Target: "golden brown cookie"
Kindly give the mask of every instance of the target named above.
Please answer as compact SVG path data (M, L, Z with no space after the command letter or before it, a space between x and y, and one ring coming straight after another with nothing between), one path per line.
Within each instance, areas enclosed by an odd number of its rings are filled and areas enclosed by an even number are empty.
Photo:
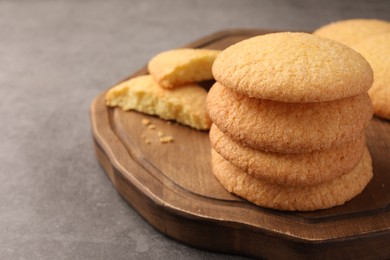
M221 155L225 159L243 171L249 174L262 179L268 182L282 185L299 186L313 185L329 181L352 170L361 159L365 146L364 134L355 141L346 144L336 149L327 150L319 152L300 154L269 153L243 146L231 140L228 136L224 134L213 124L210 130L210 139L213 149Z
M207 108L210 118L219 129L235 141L259 150L284 153L305 153L324 150L337 147L356 139L360 137L364 128L372 117L372 106L368 94L363 94L350 98L326 102L306 103L289 103L255 99L233 91L216 82L210 90L207 97Z
M390 119L390 33L386 33L372 37L352 47L357 51L360 52L367 60L370 64L374 72L374 82L371 89L368 92L372 100L374 111L375 114L386 119Z
M331 23L323 26L314 31L313 34L337 41L351 47L356 44L373 36L375 36L383 33L390 32L390 23L386 21L375 19L350 19L346 20L343 20Z
M105 97L107 106L117 106L125 110L134 110L148 114L157 115L162 119L173 120L197 129L209 129L211 125L210 117L207 114L205 102L207 93L205 89L195 84L191 84L170 90L163 88L156 83L150 75L146 75L133 78L118 85L109 90Z
M176 49L160 53L151 59L148 65L149 72L160 85L165 88L171 88L185 84L190 83L213 79L212 70L211 72L212 65L215 59L220 52L219 50L195 49L186 48L184 49Z
M263 35L248 39L235 44L222 51L215 61L213 67L213 75L218 82L227 87L255 98L286 102L314 102L335 100L358 95L367 92L372 83L372 71L366 60L358 53L342 44L314 35L303 33L290 33L286 32Z
M371 162L371 158L367 147L361 160L352 171L330 181L313 186L299 187L288 187L270 183L247 174L244 171L240 170L227 161L212 149L212 166L213 172L224 188L233 193L251 202L260 206L281 210L297 211L308 211L328 208L343 204L357 195L362 192L373 176Z

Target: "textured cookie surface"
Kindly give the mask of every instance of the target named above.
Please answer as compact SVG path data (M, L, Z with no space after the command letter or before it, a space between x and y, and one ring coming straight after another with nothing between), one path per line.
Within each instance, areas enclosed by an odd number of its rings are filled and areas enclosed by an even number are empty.
M149 72L160 85L165 88L172 88L186 83L190 83L213 79L212 70L212 65L215 59L220 52L219 50L195 49L190 49L176 49L160 53L150 60L148 67Z
M352 170L360 160L365 147L365 139L363 135L355 141L348 143L343 146L336 149L326 150L322 152L317 152L301 154L291 154L269 153L243 146L231 140L228 136L224 134L213 124L210 130L210 139L213 149L217 152L224 158L241 170L249 174L275 184L295 186L304 186L313 185L329 181L343 174Z
M382 20L374 19L349 19L335 22L323 26L314 31L313 34L328 38L339 42L351 47L356 44L373 36L388 32L390 32L390 23Z
M237 142L259 150L284 153L301 153L317 151L333 148L356 139L360 137L364 128L372 117L372 106L368 93L349 98L327 102L305 103L289 103L255 99L233 91L216 82L210 90L207 97L207 107L210 118L219 129Z
M370 64L374 72L374 82L371 89L368 92L371 98L373 103L374 113L379 116L390 120L390 33L386 33L373 37L362 42L357 45L353 46L353 48L362 54L367 60Z
M334 206L343 204L357 195L362 192L373 176L371 162L371 158L368 150L366 149L361 160L353 170L330 181L313 186L301 187L289 187L273 184L247 174L234 166L212 149L212 166L213 172L224 188L233 193L251 202L260 206L281 210L297 211L308 211L329 208Z
M213 74L216 80L223 85L252 97L277 101L292 102L312 102L327 101L355 96L367 92L372 83L372 71L369 65L363 57L353 50L337 42L313 35L304 33L274 33L255 37L242 41L227 48L216 59L213 66Z
M118 85L109 90L105 97L107 106L117 106L125 110L134 110L153 115L157 115L163 119L174 120L178 122L192 127L198 129L209 129L211 124L210 118L208 116L206 110L206 98L207 92L201 87L195 84L186 85L181 87L170 90L164 89L157 84L150 75L146 75L133 78Z

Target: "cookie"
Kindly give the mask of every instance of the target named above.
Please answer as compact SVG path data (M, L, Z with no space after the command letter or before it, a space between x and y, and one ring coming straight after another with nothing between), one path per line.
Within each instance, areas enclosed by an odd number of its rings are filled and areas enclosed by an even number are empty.
M150 75L143 75L121 83L108 91L105 97L107 106L113 107L117 106L125 110L134 110L152 115L158 115L161 119L174 120L185 125L191 126L196 129L209 129L211 125L210 117L207 114L205 102L207 93L205 89L195 84L191 84L170 90L164 89L156 83Z
M356 44L371 37L384 33L390 32L390 23L386 21L375 19L349 19L347 20L343 20L331 23L323 26L314 31L313 34L337 41L351 47Z
M210 118L219 129L235 141L258 150L283 153L306 153L334 148L359 138L372 116L372 108L370 99L367 93L350 98L326 102L304 103L289 103L251 98L223 86L217 82L210 90L207 97L207 108Z
M268 182L282 185L295 186L300 186L313 185L329 181L352 170L361 159L365 146L365 139L363 134L355 141L346 144L336 149L332 149L319 152L300 154L269 153L243 146L231 140L228 136L224 134L214 125L212 125L209 136L211 145L216 152L235 166L245 172Z
M371 89L368 92L372 100L374 111L375 114L386 119L390 119L390 33L386 33L368 39L352 47L362 54L367 60L370 64L374 72L374 82Z
M148 70L155 80L164 88L171 88L188 83L196 82L213 79L212 70L211 71L212 65L215 59L220 52L219 50L197 49L191 49L188 48L184 49L176 49L160 53L151 59L148 65Z
M212 149L212 169L214 174L225 189L251 202L260 206L281 210L296 211L309 211L328 208L343 204L357 195L362 192L373 176L371 162L371 158L369 152L366 147L361 160L353 170L330 181L312 186L300 187L288 186L288 187L270 183L247 174L243 171L237 168L227 161Z
M328 101L355 96L367 92L372 83L372 71L368 63L360 54L340 43L317 36L305 33L292 33L286 32L262 35L245 40L235 44L222 51L215 61L212 69L215 79L223 85L234 90L255 98L286 102L313 102Z

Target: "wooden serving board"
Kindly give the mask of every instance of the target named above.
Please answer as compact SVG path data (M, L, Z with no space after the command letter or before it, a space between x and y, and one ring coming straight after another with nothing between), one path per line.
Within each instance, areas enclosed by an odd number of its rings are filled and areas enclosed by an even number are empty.
M285 212L258 207L225 191L211 172L208 132L194 130L187 127L135 112L123 112L122 110L105 107L103 92L91 104L91 114L92 129L97 157L119 194L154 227L161 232L186 244L208 250L257 257L277 259L311 258L390 258L390 122L374 117L366 132L368 145L373 159L374 178L362 193L344 205L325 210L310 212ZM261 30L228 30L211 35L188 45L188 47L222 49L245 38L269 32ZM174 143L163 144L158 141L158 131L174 137ZM157 129L148 129L141 121L147 117ZM148 73L145 67L143 68L132 76ZM150 144L145 144L145 138L151 140Z

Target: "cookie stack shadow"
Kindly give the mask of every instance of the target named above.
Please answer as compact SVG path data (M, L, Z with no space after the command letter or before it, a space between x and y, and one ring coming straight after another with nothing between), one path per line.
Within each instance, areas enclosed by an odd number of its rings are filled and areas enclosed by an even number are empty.
M304 33L277 33L255 37L235 44L223 51L214 62L213 75L217 81L207 95L207 109L213 124L210 131L210 139L212 147L212 165L214 174L225 189L257 205L280 210L305 211L328 208L343 204L362 192L373 176L370 155L365 142L364 131L372 116L372 105L367 92L372 83L372 70L362 56L345 46L330 40Z

